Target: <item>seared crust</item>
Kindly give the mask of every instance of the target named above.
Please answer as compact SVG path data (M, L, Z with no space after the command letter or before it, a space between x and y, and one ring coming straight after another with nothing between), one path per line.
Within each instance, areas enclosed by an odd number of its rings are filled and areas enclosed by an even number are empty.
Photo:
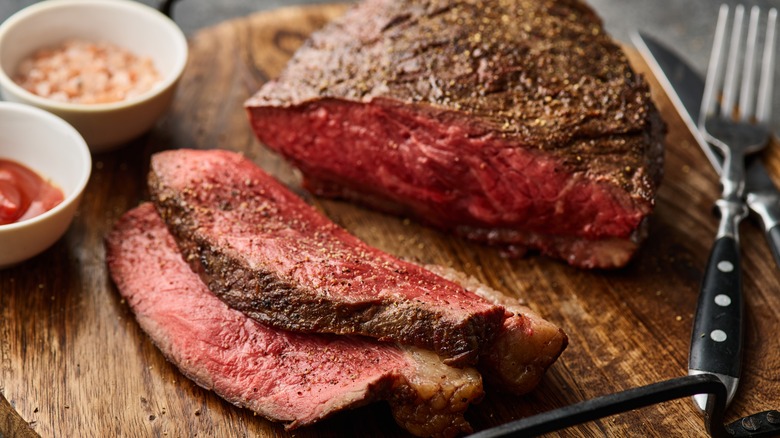
M480 357L478 368L486 382L500 391L521 395L530 392L538 385L548 368L557 360L568 344L568 337L563 330L540 316L518 300L504 295L480 282L476 279L453 269L436 265L425 265L427 269L461 285L468 290L496 304L501 305L514 314L505 320L501 332Z
M371 103L382 99L416 106L417 110L438 121L467 127L470 138L496 134L517 146L551 153L572 173L585 173L595 180L624 189L640 204L651 206L662 171L664 126L651 100L646 82L632 70L623 52L605 32L597 15L579 0L423 0L367 0L315 34L296 54L280 77L266 86L246 103L248 107L299 107L323 99L337 99L350 102Z
M274 327L296 331L363 335L432 350L454 364L474 364L483 346L495 337L506 315L504 309L468 293L460 286L415 265L404 262L368 246L331 222L243 157L224 151L179 150L160 153L152 158L149 187L156 206L178 243L186 259L214 293L233 308Z

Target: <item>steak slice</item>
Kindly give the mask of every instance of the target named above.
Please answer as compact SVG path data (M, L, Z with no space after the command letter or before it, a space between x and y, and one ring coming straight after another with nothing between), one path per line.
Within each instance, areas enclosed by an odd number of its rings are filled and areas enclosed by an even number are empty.
M405 262L367 245L330 221L244 157L228 151L177 150L158 153L152 157L149 185L153 200L179 245L186 259L213 292L230 306L261 322L283 329L296 331L362 335L419 347L436 352L449 364L475 364L481 348L490 343L509 314L504 309L468 292L462 287L414 264Z
M311 424L339 411L356 407L378 400L387 400L398 423L418 436L452 436L469 432L471 428L462 416L469 404L480 399L483 393L479 374L471 368L459 369L447 366L433 353L415 349L403 349L391 344L347 336L298 334L270 328L227 306L213 295L183 259L172 237L152 205L147 203L125 214L107 237L107 258L111 277L135 314L139 324L161 351L180 371L199 385L214 392L235 405L247 408L271 420L285 422L290 429Z
M514 314L506 319L499 333L480 357L478 368L486 383L499 390L520 395L530 392L538 385L545 372L557 359L568 344L568 338L562 329L543 318L526 306L516 300L506 296L473 278L453 269L435 265L427 265L426 268L443 277L456 282L468 290L495 304L501 305Z
M265 84L246 104L252 127L260 141L285 157L303 172L306 187L317 195L343 197L389 212L408 215L455 234L522 253L528 247L584 268L611 268L626 265L646 233L646 219L653 210L655 193L662 174L664 124L650 98L647 83L632 70L622 50L607 36L597 15L580 0L509 0L492 3L484 0L365 0L314 35L297 51L278 79Z

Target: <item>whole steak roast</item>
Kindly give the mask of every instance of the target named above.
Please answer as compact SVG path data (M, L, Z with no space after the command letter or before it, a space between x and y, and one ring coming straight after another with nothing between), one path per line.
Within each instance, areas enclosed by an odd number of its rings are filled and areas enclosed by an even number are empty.
M302 171L307 188L319 195L342 197L393 213L408 215L453 233L521 253L528 247L585 268L613 268L627 263L644 237L662 172L664 126L642 78L633 72L620 48L605 33L599 18L580 0L366 0L314 35L297 52L278 79L265 84L246 104L254 132L264 144L283 155Z

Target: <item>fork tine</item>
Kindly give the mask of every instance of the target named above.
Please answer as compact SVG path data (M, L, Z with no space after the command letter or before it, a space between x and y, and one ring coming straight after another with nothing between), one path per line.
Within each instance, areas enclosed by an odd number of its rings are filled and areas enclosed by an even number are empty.
M756 120L761 123L769 123L771 114L771 104L773 95L774 69L776 52L775 47L776 39L775 35L776 31L777 13L777 9L773 8L769 11L767 21L766 38L764 44L760 84L759 85L758 100L756 112Z
M758 27L760 14L760 8L754 5L751 10L748 29L747 40L747 48L745 54L744 69L742 75L742 86L740 90L739 109L740 118L745 121L750 121L754 114L755 71L755 57L757 46Z
M718 103L717 94L719 85L722 79L723 73L722 67L725 44L725 34L729 11L729 6L724 4L720 7L710 59L708 67L704 93L700 115L703 121L707 115L715 113Z
M739 72L738 68L741 51L742 32L744 17L744 6L740 4L735 8L735 12L731 35L729 50L721 107L721 115L724 117L730 117L733 115L737 92L737 83L739 79Z

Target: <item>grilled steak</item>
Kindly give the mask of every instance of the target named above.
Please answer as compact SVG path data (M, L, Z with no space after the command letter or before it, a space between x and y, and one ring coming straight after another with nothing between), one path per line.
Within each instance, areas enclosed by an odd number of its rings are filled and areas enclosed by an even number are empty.
M174 231L185 237L179 239L193 266L229 304L257 319L286 329L360 334L397 340L431 349L441 344L417 342L423 335L407 334L407 330L428 333L444 332L443 336L461 336L461 331L435 327L449 323L439 315L455 320L470 304L491 302L512 312L495 331L495 335L482 337L479 368L490 382L507 391L522 393L530 391L566 346L567 338L561 330L518 303L455 271L435 266L423 268L393 258L361 243L307 205L243 157L224 151L181 151L158 154L152 160L151 189ZM227 250L206 250L226 245ZM409 293L416 293L412 302L408 302ZM406 308L401 315L393 313L400 308ZM469 323L479 326L481 317ZM251 239L255 246L241 245ZM322 311L328 315L323 323Z
M446 358L448 364L475 364L481 347L488 345L498 332L508 314L505 309L468 292L462 287L414 264L407 263L367 245L330 221L244 157L227 151L178 150L159 153L152 157L149 186L158 210L176 239L186 259L214 293L229 305L257 320L278 328L296 331L363 335L431 350Z
M513 299L503 295L499 292L458 271L440 266L428 265L426 268L443 277L456 282L468 290L495 304L501 305L514 314L506 319L499 333L480 357L478 368L486 382L496 389L516 394L526 394L537 386L548 367L554 363L568 344L568 338L562 329L547 321L526 306Z
M188 377L204 388L212 390L233 404L250 409L271 420L288 423L288 429L308 425L339 411L363 405L376 400L387 400L398 423L417 436L451 436L468 432L470 428L462 415L468 405L482 397L481 378L473 369L459 369L446 366L434 353L413 349L403 349L391 344L345 336L298 334L270 328L227 306L214 296L183 259L165 225L151 204L144 204L124 215L107 238L107 259L112 278L135 314L139 324L167 358Z
M267 83L246 104L254 132L265 145L283 155L302 171L307 188L316 194L351 199L382 210L410 216L465 237L492 244L520 253L529 247L585 268L612 268L626 264L646 234L646 218L652 213L655 192L661 177L664 126L651 100L646 82L632 70L620 48L605 33L599 18L580 0L366 0L314 35L298 50L278 79Z

